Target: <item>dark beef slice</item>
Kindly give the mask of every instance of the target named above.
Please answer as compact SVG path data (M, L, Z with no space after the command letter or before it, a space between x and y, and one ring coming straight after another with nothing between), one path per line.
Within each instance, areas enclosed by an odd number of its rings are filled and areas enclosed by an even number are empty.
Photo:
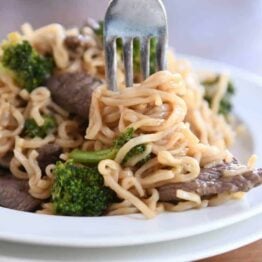
M21 211L28 211L32 212L37 210L37 209L40 205L42 201L38 199L33 198L28 192L29 188L28 183L28 181L18 179L13 176L9 172L9 171L4 170L0 170L0 206Z
M74 51L76 50L80 47L87 48L91 45L89 37L82 35L79 35L75 36L67 36L64 41L66 47L71 50Z
M4 168L9 169L10 162L13 156L13 153L12 152L8 152L6 155L0 158L0 168Z
M55 164L59 159L60 154L62 153L62 149L59 145L53 144L47 144L38 149L39 156L38 154L37 160L42 173L46 173L45 172L46 167L50 164Z
M91 102L91 97L93 92L101 83L101 81L83 72L78 72L76 73L67 73L54 75L48 80L47 85L48 88L51 92L52 97L55 102L56 103L69 112L77 115L88 121L89 109Z
M81 47L88 48L90 45L90 36L85 34L82 30L86 27L88 27L94 30L98 30L100 26L98 22L91 18L88 18L84 24L83 28L80 28L80 34L76 35L69 35L65 37L64 43L67 48L71 50L75 50L79 47Z
M236 164L234 163L229 164L223 163L210 168L203 168L198 176L195 180L188 182L171 184L162 186L159 188L160 200L163 201L175 201L179 200L176 196L177 190L181 189L188 192L193 192L198 194L201 196L211 196L217 194L229 192L228 193L240 192L238 191L246 192L259 185L262 184L262 169L246 171L241 174L234 176L229 177L223 176L223 171L234 168Z
M66 47L70 49L74 50L80 46L81 46L81 38L78 36L67 36L64 41Z

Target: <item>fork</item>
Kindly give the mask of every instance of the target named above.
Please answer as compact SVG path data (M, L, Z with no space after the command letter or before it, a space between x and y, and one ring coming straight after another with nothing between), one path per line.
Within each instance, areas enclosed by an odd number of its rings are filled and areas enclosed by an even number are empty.
M161 0L112 0L110 3L105 16L104 37L105 56L106 64L106 73L109 89L113 90L117 90L117 55L116 40L120 38L123 43L123 52L125 72L125 78L126 86L129 87L133 86L133 40L138 39L140 43L141 71L143 79L146 79L150 73L149 64L150 66L150 38L157 38L156 61L157 69L158 71L166 69L166 56L168 32L167 25L167 18L164 6Z

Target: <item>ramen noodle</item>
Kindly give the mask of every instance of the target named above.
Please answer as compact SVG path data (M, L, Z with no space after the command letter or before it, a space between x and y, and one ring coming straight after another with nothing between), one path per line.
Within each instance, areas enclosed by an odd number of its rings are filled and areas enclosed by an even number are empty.
M157 72L144 81L126 89L123 83L124 77L123 65L119 61L118 78L119 91L110 91L104 83L105 66L103 47L99 45L94 30L86 25L81 31L76 28L68 30L58 24L51 24L36 30L29 24L24 24L20 33L16 37L28 41L40 54L48 53L54 58L57 72L64 73L83 71L101 80L102 84L93 92L88 125L84 134L78 118L72 115L53 101L50 90L43 85L30 92L20 88L14 80L0 70L0 158L11 154L10 169L14 177L28 181L29 193L34 197L44 201L41 213L53 213L54 209L50 199L54 176L53 172L54 164L48 165L44 175L37 160L39 148L50 143L59 145L63 152L60 158L65 161L72 149L93 150L103 149L111 146L114 139L128 128L133 128L136 136L122 146L114 159L106 159L99 162L98 169L104 180L105 185L113 190L121 201L112 204L107 211L107 215L142 213L149 219L164 211L179 211L219 204L226 200L243 196L239 194L223 194L203 200L197 193L177 190L177 203L160 202L159 187L168 184L173 184L195 180L199 176L201 168L212 166L221 162L230 163L233 158L228 149L234 142L234 133L223 115L218 113L219 104L225 93L229 80L227 73L220 78L218 92L214 95L210 106L204 99L204 88L197 73L193 69L188 61L177 59L170 50L168 54L168 71ZM40 126L44 123L44 114L52 114L57 122L57 130L43 138L37 137L33 138L23 137L23 130L26 119L31 118ZM67 36L79 36L83 31L87 40L87 46L74 53L65 47L64 42ZM141 144L146 145L144 153L130 159L123 165L123 160L129 151L136 146ZM136 165L148 155L152 156L149 161L141 165ZM255 158L249 161L250 169L254 164Z

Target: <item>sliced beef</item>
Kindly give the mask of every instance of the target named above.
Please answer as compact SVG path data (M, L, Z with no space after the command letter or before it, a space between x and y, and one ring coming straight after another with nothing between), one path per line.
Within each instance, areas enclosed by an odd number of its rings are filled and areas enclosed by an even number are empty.
M4 168L9 169L10 162L13 156L13 154L14 153L10 152L8 153L4 156L0 158L0 168Z
M33 198L28 192L29 188L28 183L28 181L22 180L20 180L11 175L12 174L8 171L4 170L0 170L0 206L21 211L35 211L40 205L42 201L38 199Z
M90 29L94 30L95 31L99 29L100 27L99 23L93 19L92 18L88 18L84 24L85 25L81 28L80 29L80 34L76 35L69 35L65 38L64 43L67 48L72 51L74 51L81 47L85 49L91 46L97 46L98 43L94 40L94 35L90 36ZM86 33L86 29L88 30Z
M78 72L76 73L68 73L53 75L48 81L47 85L51 93L53 100L59 105L69 112L75 114L79 116L83 119L88 120L89 110L90 105L91 101L91 97L93 92L101 83L101 81L83 72Z
M94 40L88 36L80 35L74 35L70 36L67 36L64 41L66 47L71 50L74 51L78 48L81 47L85 49L93 45L94 45Z
M226 170L231 170L236 168L237 164L233 163L229 164L223 163L210 168L203 168L201 171L199 176L194 180L190 182L178 183L161 186L159 189L160 197L160 201L174 201L179 200L176 196L177 190L181 189L182 190L190 192L194 192L201 196L209 196L222 193L232 193L241 191L246 192L259 185L262 184L262 169L258 169L253 171L246 171L238 175L234 176L224 176L223 173Z
M64 41L65 46L68 48L72 50L74 50L80 46L81 44L81 40L79 36L67 36Z
M39 154L37 158L38 163L42 173L46 173L45 172L46 167L50 164L55 164L59 159L60 154L62 153L62 149L59 145L53 144L49 144L42 146L38 151Z

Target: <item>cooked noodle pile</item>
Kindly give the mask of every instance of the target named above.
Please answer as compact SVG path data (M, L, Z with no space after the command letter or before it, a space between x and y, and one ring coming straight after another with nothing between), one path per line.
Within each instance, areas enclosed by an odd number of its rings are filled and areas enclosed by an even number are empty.
M113 138L128 127L135 128L137 136L124 145L119 151L115 159L101 161L98 166L100 173L104 176L105 184L116 192L123 202L112 205L109 214L123 214L141 211L146 217L150 218L163 209L178 211L206 205L206 201L202 202L198 195L180 190L178 197L186 201L175 205L163 203L159 203L158 187L166 184L191 181L199 175L201 167L223 161L231 161L233 156L225 149L230 140L230 134L227 128L221 128L219 133L210 132L211 128L216 128L213 123L220 120L222 124L226 125L223 120L215 117L205 104L200 102L198 106L192 103L193 90L188 90L181 76L167 71L156 73L144 82L133 87L124 89L118 92L109 91L106 87L102 87L93 94L89 126L86 133L86 139L100 142L104 146L110 145ZM147 144L144 154L136 156L123 166L121 164L127 153L134 147L141 144ZM150 153L155 157L137 169L136 164ZM197 122L189 121L197 116L205 124L198 129Z
M108 215L126 214L142 212L147 218L152 218L158 213L165 210L172 211L179 211L207 206L209 201L203 200L195 193L178 190L177 197L182 201L174 204L159 202L158 187L166 184L191 181L198 177L201 167L210 166L223 161L230 162L233 158L227 149L233 142L233 133L223 116L218 114L215 108L218 102L214 103L214 110L210 109L207 102L203 99L204 91L197 76L187 62L174 59L173 55L169 52L169 71L157 72L141 84L136 84L130 88L123 88L123 72L120 65L119 74L119 91L115 92L108 90L106 86L102 85L93 93L88 126L85 135L81 128L81 124L77 118L72 116L52 101L50 91L44 87L39 87L30 93L16 85L14 81L3 72L0 72L0 158L6 158L11 155L10 169L13 175L18 178L28 180L30 193L34 197L48 201L53 183L52 164L46 168L46 174L42 173L37 160L38 153L37 149L49 143L54 143L60 145L64 151L60 159L67 159L67 153L76 148L92 150L107 148L118 135L129 127L133 127L135 131L135 137L125 144L119 151L114 160L107 159L100 162L98 168L104 179L106 185L116 192L121 201L111 205L108 211ZM30 25L26 24L22 28L23 35L19 36L29 41L39 52L52 54L54 58L58 72L69 72L84 71L103 80L104 76L104 55L101 46L98 46L96 38L92 29L88 27L83 28L89 41L87 45L74 54L65 48L64 40L67 35L79 35L79 29L65 30L61 25L53 24L34 31ZM26 138L22 136L22 132L26 118L33 118L40 127L43 123L44 114L52 114L55 118L58 125L56 131L43 138ZM129 159L127 163L121 164L126 154L135 146L142 144L147 146L144 153ZM148 155L152 156L149 161L141 165L136 165ZM45 205L45 212L52 212L52 205Z

